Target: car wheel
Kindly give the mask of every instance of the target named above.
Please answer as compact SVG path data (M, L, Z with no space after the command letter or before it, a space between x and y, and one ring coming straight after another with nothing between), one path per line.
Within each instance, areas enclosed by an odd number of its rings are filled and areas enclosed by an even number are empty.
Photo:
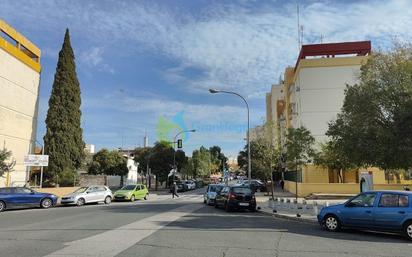
M148 199L148 195L150 194L146 194L144 198L144 200L147 200Z
M5 202L1 201L0 202L0 212L4 211L6 209L6 205Z
M209 205L210 205L210 199L207 199L206 204Z
M83 198L79 198L76 203L77 206L83 206L85 203L85 199Z
M250 207L249 210L251 212L256 212L256 207Z
M107 196L104 201L105 204L110 204L112 200L113 199L109 196Z
M404 232L405 234L409 240L412 240L412 221L407 222L404 226Z
M42 208L46 209L51 207L52 205L52 200L50 198L46 198L42 200L40 204L41 208Z
M332 215L328 215L324 218L324 222L323 222L326 229L327 230L332 232L339 231L341 226L340 223L340 222L336 216Z
M206 204L208 202L204 199L203 203Z
M135 196L133 194L130 199L131 202L134 202L135 200Z
M214 206L217 210L219 207L219 206L217 202L216 201Z

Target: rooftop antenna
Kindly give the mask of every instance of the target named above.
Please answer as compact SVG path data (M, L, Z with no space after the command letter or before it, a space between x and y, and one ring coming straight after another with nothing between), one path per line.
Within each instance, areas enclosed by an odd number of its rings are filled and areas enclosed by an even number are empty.
M324 37L322 33L320 36L320 44L324 43L323 42Z

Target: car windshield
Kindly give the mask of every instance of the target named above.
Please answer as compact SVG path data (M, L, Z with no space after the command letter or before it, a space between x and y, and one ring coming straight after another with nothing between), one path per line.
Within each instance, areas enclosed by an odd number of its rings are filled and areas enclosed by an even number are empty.
M212 185L211 187L210 185L210 190L208 191L213 192L217 192L222 191L220 190L224 187L222 186L216 185Z
M252 192L250 188L244 187L234 187L233 190L234 193L247 194L251 194Z
M87 187L82 187L78 188L78 189L73 192L75 193L83 193L89 188Z
M137 185L129 185L122 187L121 190L134 190L136 186Z

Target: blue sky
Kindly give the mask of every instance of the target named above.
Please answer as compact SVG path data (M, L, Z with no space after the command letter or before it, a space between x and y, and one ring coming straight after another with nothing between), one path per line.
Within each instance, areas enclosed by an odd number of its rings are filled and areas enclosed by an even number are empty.
M371 40L374 48L387 48L395 40L410 41L412 22L412 1L402 0L398 1L257 1L168 0L150 1L28 1L0 0L0 16L42 49L42 70L38 138L42 139L45 132L44 122L58 55L66 26L70 29L72 44L76 56L77 72L82 91L82 124L85 142L96 145L98 149L103 147L114 148L121 147L130 148L142 145L144 135L147 130L151 144L157 140L156 129L160 116L170 119L182 111L186 128L198 128L198 132L191 135L184 145L187 153L201 146L220 145L227 155L235 155L243 147L245 134L246 114L244 103L238 98L228 95L210 95L206 89L213 87L235 91L247 97L251 107L251 122L253 126L262 123L265 116L265 93L270 90L271 84L277 83L285 67L294 64L298 53L296 7L299 2L301 14L300 20L304 30L304 44L319 43L322 34L324 42Z

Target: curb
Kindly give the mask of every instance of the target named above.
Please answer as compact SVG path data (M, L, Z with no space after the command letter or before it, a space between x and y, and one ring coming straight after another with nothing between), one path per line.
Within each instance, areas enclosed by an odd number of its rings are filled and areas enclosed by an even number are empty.
M303 218L296 217L288 215L276 213L271 213L260 210L257 210L257 212L258 212L265 215L271 216L275 218L277 218L289 220L294 221L311 224L318 224L318 222L317 221Z

